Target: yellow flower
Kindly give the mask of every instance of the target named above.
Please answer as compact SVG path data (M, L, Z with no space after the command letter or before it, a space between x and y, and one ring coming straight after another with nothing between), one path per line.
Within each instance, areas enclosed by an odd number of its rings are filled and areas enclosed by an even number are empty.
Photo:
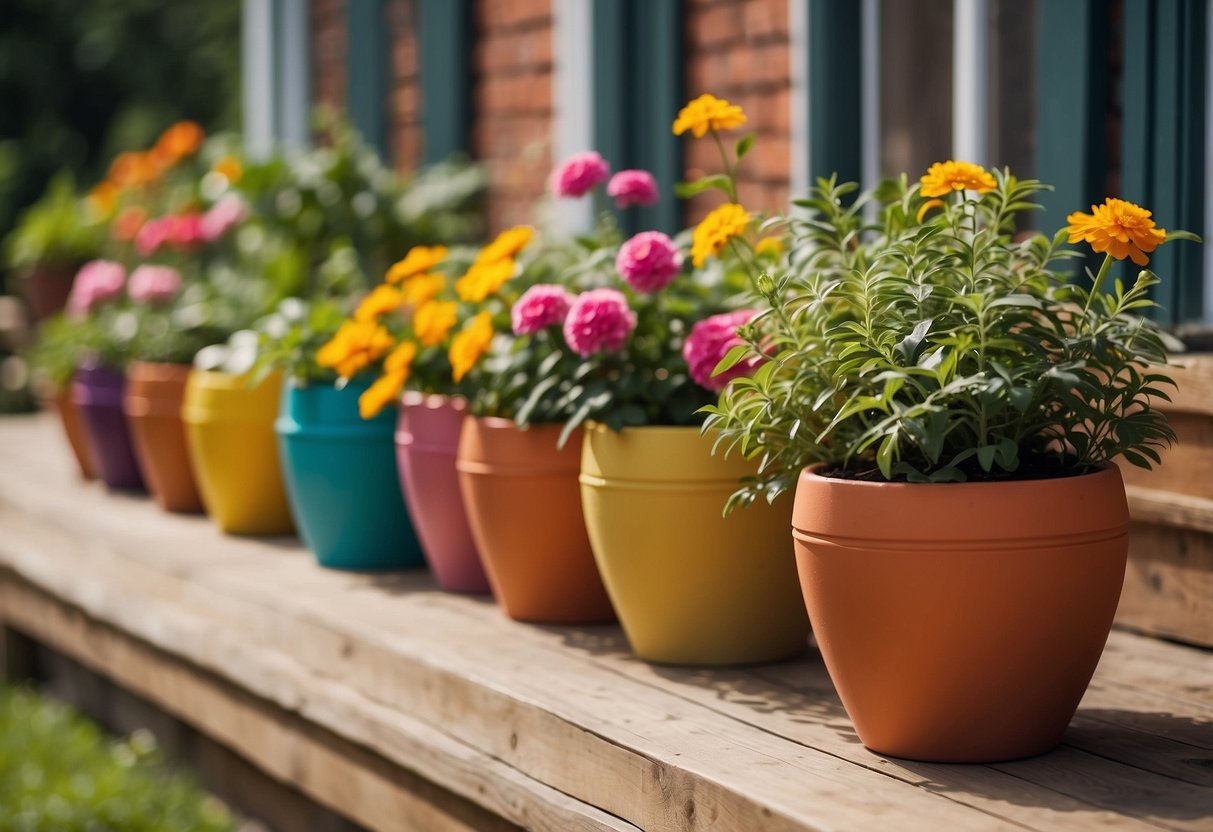
M516 265L513 258L488 262L474 262L465 275L456 281L455 287L460 299L466 302L479 303L499 290L503 284L513 277Z
M408 372L417 353L417 345L411 341L402 341L384 360L384 372L397 372L401 371Z
M397 283L422 274L429 272L447 256L447 249L443 246L428 247L424 246L415 246L407 253L405 257L391 266L386 276L386 282L391 283Z
M433 346L442 342L447 336L457 321L457 304L452 301L430 301L419 307L414 315L413 328L418 341L424 346Z
M774 258L778 258L782 253L784 249L783 241L778 237L771 236L764 238L757 243L755 247L755 253L760 256L768 256Z
M709 94L704 94L691 101L681 109L672 126L674 135L681 135L690 130L696 138L703 137L710 129L718 131L735 128L746 122L746 117L740 106L730 104L727 100L717 98Z
M1121 260L1128 256L1138 266L1146 266L1150 260L1146 255L1167 239L1165 230L1155 227L1151 212L1133 203L1115 198L1109 198L1101 205L1092 205L1092 215L1076 211L1067 217L1070 244L1086 240L1096 252L1106 252L1116 259Z
M480 264L513 258L531 241L535 232L534 228L530 226L516 226L501 233L478 253L475 262Z
M232 156L225 156L216 163L213 170L223 176L231 184L236 184L241 178L243 174L243 168L239 160Z
M384 327L372 321L345 321L329 342L317 350L316 361L319 367L335 369L341 378L349 378L391 349L395 341Z
M741 205L734 203L727 203L716 208L700 222L693 232L692 243L692 260L695 267L701 267L709 256L717 255L732 238L743 234L751 219L750 215Z
M355 310L353 318L357 321L372 321L387 313L400 308L404 301L404 296L401 291L387 284L380 284L371 291L359 304Z
M926 201L921 205L917 213L917 222L921 224L924 218L929 211L935 208L942 208L946 204L940 199L934 198Z
M97 217L107 218L114 213L120 193L120 189L110 181L103 181L90 190L87 199L89 207Z
M452 374L455 382L459 382L476 364L488 350L494 334L489 312L480 312L464 326L452 341L448 354L452 367Z
M375 381L371 386L360 395L358 402L361 419L368 420L376 416L387 406L397 400L408 378L408 369L388 372Z
M921 178L920 194L924 197L938 197L962 190L973 190L983 194L996 188L996 181L992 175L979 165L949 160L950 161L933 163Z
M445 287L446 279L443 275L435 273L416 276L403 283L400 290L403 297L404 303L415 308L421 306L436 297Z

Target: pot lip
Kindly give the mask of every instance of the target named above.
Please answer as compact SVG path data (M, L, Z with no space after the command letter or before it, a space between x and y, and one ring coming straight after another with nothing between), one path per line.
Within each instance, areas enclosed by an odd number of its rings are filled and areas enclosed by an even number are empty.
M929 488L955 490L967 489L1032 487L1044 483L1064 483L1068 481L1088 481L1096 477L1106 478L1119 476L1119 467L1113 462L1103 462L1092 471L1061 477L1049 477L1026 479L1004 479L973 482L922 483L858 480L836 477L828 477L818 473L825 463L817 463L803 468L798 478L798 482L811 483L820 487L840 487L897 490L911 489L924 491Z
M609 433L620 435L629 433L668 434L675 434L686 435L693 431L697 434L703 435L701 425L628 425L616 432L603 423L596 421L588 421L585 425L586 432Z
M519 433L543 432L558 431L563 428L563 423L533 423L524 428L519 427L512 419L494 416L472 416L470 421L485 429L494 430L508 430Z
M467 412L467 401L463 396L432 393L415 390L405 390L400 399L400 404L410 408L423 408L433 410L449 407L462 412Z

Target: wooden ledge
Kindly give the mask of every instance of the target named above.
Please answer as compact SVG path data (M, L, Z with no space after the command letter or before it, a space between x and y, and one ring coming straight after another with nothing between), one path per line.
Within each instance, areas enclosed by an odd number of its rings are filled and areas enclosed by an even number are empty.
M111 495L74 479L56 424L39 417L0 420L0 622L49 644L163 707L324 804L371 828L490 829L467 813L444 809L434 792L450 793L484 813L525 828L544 830L617 830L1038 829L1210 829L1213 820L1213 654L1117 632L1062 748L1039 759L990 766L945 766L884 759L860 747L815 653L785 664L745 670L695 670L652 666L631 658L618 628L538 628L507 621L489 601L438 593L424 573L369 575L323 571L294 540L249 540L221 536L204 518L163 515L146 499ZM308 725L339 738L353 751L341 753L309 736Z

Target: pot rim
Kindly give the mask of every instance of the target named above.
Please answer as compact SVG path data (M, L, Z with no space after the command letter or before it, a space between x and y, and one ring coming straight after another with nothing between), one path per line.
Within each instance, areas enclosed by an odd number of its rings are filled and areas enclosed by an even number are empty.
M807 466L801 470L798 480L807 480L811 482L842 486L894 489L912 488L916 489L935 488L945 488L951 490L960 490L961 488L1030 486L1041 483L1058 483L1068 481L1075 481L1097 476L1115 476L1107 472L1114 470L1119 473L1119 467L1113 462L1103 462L1090 471L1063 476L1022 479L1003 479L976 481L933 483L895 482L851 479L842 477L828 477L817 472L824 467L826 463L817 463Z

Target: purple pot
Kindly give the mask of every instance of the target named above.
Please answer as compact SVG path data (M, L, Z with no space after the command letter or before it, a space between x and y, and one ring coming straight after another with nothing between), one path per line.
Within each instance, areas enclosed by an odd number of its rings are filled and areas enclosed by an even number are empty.
M462 399L409 392L399 410L395 439L398 468L408 511L425 557L438 585L449 592L488 593L490 587L471 534L455 467L455 461L466 405Z
M123 409L126 381L122 374L108 368L90 365L78 368L71 386L71 399L82 415L86 435L93 450L98 474L108 487L115 489L143 490L144 484L134 453L127 422Z

